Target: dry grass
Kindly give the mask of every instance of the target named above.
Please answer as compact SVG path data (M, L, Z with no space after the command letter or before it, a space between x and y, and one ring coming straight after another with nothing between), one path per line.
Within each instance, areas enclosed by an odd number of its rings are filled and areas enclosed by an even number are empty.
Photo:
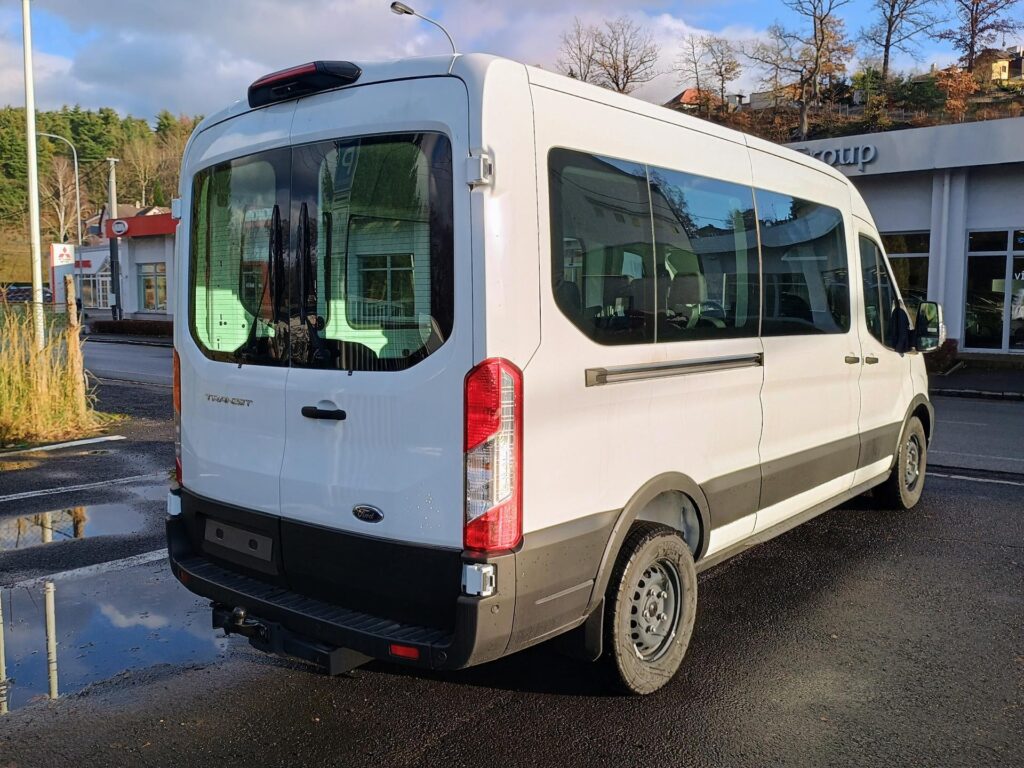
M0 302L0 446L75 438L96 432L101 424L101 418L93 409L94 396L85 390L82 367L81 342L77 328L69 327L66 323L49 320L46 346L40 351L36 349L31 310Z

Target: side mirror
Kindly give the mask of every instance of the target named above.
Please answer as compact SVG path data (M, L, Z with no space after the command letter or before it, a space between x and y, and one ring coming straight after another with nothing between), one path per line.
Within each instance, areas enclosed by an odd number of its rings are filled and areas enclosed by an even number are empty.
M916 347L919 352L926 353L932 352L939 348L946 340L946 328L944 323L941 305L936 302L927 301L921 303L918 312L915 330Z

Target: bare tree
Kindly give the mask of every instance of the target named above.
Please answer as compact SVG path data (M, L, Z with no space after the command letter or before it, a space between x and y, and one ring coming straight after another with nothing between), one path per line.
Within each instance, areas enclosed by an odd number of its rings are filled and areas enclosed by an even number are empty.
M562 34L560 54L557 64L560 71L569 77L593 84L601 84L597 62L597 42L602 33L593 25L583 25L577 16L572 29Z
M940 32L938 37L952 43L957 50L961 52L961 63L968 72L973 72L978 55L984 47L992 45L999 35L1013 34L1021 28L1021 23L1014 19L1006 16L1020 0L951 0L955 16L955 25Z
M742 66L737 57L737 51L734 45L727 39L715 36L706 37L704 43L708 58L712 81L717 85L721 108L725 108L727 96L726 92L728 85L738 79L742 71Z
M144 208L147 204L147 192L151 187L157 177L160 161L158 149L153 138L139 136L126 143L122 151L122 158L129 181L139 193L141 204Z
M692 33L684 36L681 49L675 63L675 68L683 77L683 84L691 83L698 95L698 101L699 107L709 108L709 103L706 98L704 85L711 76L711 70L709 62L705 36Z
M73 164L63 155L54 155L52 159L50 168L44 177L42 195L45 204L44 218L53 237L56 242L65 242L71 238L76 222L76 194Z
M799 29L789 30L776 23L769 28L767 38L755 44L745 55L763 70L767 81L774 83L777 89L793 85L799 95L800 123L799 128L800 138L805 140L809 133L809 107L821 103L822 84L845 69L845 59L853 51L845 39L842 23L836 15L837 10L851 0L785 0L785 4L805 21Z
M656 68L659 53L659 49L649 31L624 15L606 22L596 39L596 61L600 77L600 84L614 91L625 94L631 93L638 85L648 82L659 74Z
M888 79L892 52L896 50L916 56L919 50L913 39L931 29L939 22L933 11L936 0L873 0L873 10L876 15L874 24L860 30L859 39L868 56L880 56L880 69L883 85Z

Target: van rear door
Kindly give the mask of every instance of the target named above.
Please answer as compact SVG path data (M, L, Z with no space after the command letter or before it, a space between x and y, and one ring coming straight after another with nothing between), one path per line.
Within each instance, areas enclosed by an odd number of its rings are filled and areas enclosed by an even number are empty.
M285 104L240 116L208 128L193 139L186 157L183 178L191 179L178 238L178 286L177 317L188 321L177 323L175 345L180 359L182 392L181 435L183 486L198 495L269 514L278 514L280 469L284 448L285 383L289 368L283 268L287 246L290 199L291 151L287 145L294 104Z
M463 520L463 392L465 375L473 365L469 193L461 174L467 154L468 102L464 85L455 79L432 78L371 85L316 96L299 103L291 136L294 145L291 210L290 306L291 350L285 409L287 435L281 477L284 552L317 553L304 526L302 543L290 542L291 520L331 529L425 545L461 548ZM287 567L291 574L302 564L292 561Z

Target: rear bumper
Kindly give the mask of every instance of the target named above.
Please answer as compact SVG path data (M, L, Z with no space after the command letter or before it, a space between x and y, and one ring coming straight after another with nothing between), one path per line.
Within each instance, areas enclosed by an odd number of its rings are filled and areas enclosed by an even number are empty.
M176 578L189 590L224 606L241 607L251 616L281 625L291 632L328 646L347 648L370 657L434 669L457 669L498 658L508 650L515 610L516 576L514 553L479 559L452 551L442 556L432 548L401 546L401 568L396 570L386 560L352 573L349 583L337 583L336 594L347 595L347 599L329 600L334 582L309 581L306 576L317 571L317 561L304 560L303 590L292 585L286 568L270 574L222 559L201 534L203 518L210 515L264 535L283 521L204 500L179 490L168 506L173 512L179 503L181 513L168 516L166 525L170 566ZM447 608L425 622L410 621L403 616L428 614L411 612L408 592L420 586L412 582L420 566L424 582L436 584L438 567L450 571L446 556L461 562L487 562L495 565L497 590L491 597L464 596L456 590L440 596ZM331 543L335 547L393 556L393 545L364 537L333 533ZM325 532L310 525L307 530L276 537L274 562L280 562L282 550L302 532L322 539ZM418 649L418 659L395 656L391 653L392 643ZM321 571L338 575L338 563L323 559ZM373 584L369 601L359 584ZM388 582L396 571L402 579Z

